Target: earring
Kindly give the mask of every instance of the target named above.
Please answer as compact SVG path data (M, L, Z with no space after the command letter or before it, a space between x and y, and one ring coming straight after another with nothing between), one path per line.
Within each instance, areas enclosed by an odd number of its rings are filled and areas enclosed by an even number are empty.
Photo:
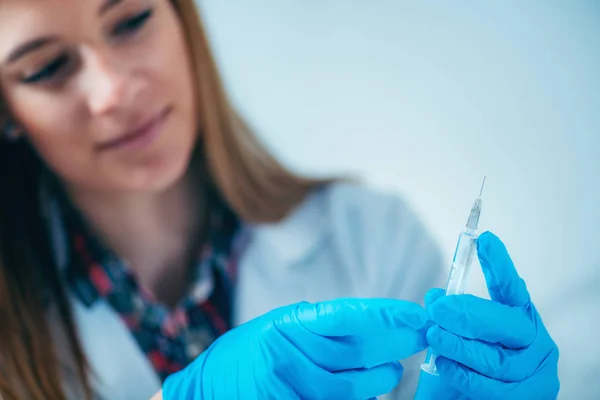
M20 137L20 132L16 125L11 121L9 120L4 123L2 127L1 133L1 137L7 140L12 142L17 141Z

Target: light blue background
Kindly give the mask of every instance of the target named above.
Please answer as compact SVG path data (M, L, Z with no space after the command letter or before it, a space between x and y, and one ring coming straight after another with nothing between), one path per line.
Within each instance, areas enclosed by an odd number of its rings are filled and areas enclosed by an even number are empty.
M600 390L600 295L594 293L600 286L600 91L600 0L476 1L322 0L318 1L200 0L225 80L235 102L277 156L298 171L321 175L355 172L373 184L405 196L430 227L450 259L458 232L462 228L484 173L488 174L481 227L497 233L506 243L561 351L562 399L592 399ZM469 290L480 295L487 294L480 271L474 273Z

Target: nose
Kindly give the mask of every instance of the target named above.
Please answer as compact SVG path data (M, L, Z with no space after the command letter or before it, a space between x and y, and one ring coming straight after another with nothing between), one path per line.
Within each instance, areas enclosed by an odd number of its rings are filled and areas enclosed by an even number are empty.
M121 108L125 108L134 103L141 94L142 90L142 85L128 66L120 59L108 53L94 52L90 52L86 58L85 56L87 67L84 75L88 107L92 115L104 115L112 113Z

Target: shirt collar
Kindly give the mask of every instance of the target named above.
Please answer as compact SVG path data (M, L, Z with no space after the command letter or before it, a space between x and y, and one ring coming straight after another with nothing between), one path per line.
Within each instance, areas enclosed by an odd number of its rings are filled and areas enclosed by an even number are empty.
M47 225L54 256L54 260L65 282L85 306L89 307L95 303L99 296L89 281L89 268L91 262L99 262L106 266L116 269L121 262L116 256L99 241L89 234L89 229L81 216L61 189L57 186L52 178L44 178L41 184L41 209ZM215 191L209 189L211 208L209 214L210 225L206 243L199 250L198 261L193 272L194 276L194 286L192 290L192 297L203 296L212 289L212 265L206 262L207 250L219 252L221 258L225 258L232 252L236 252L235 244L242 231L239 219ZM82 261L80 250L75 248L79 242L89 253L89 259ZM222 272L235 274L236 271L224 271Z

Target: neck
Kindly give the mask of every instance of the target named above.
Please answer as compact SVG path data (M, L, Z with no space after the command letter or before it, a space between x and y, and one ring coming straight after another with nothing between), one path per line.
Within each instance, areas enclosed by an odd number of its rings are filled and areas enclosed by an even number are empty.
M193 173L189 173L171 188L159 193L111 194L69 189L71 197L93 231L111 250L128 263L128 266L134 270L141 284L166 303L174 303L184 291L191 254L196 249L204 223L203 217L204 202L201 195L199 180Z

